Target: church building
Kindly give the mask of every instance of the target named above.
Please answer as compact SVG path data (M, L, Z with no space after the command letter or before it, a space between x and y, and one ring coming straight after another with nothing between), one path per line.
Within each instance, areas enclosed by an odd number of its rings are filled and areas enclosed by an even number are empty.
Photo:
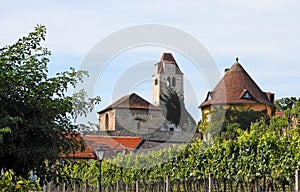
M164 109L161 102L161 94L166 92L164 91L171 87L181 99L180 103L178 100L179 109L182 110L178 112L183 114L179 117L182 124L187 122L187 119L193 125L195 121L187 111L183 103L184 98L183 74L171 53L163 53L158 63L154 64L154 74L152 75L153 99L153 105L135 93L130 94L122 97L104 109L98 112L99 118L100 131L109 131L128 130L133 133L150 133L156 130L169 130L180 131L181 129L177 127L164 127L171 124L166 118L166 116L163 112Z
M115 131L123 129L129 130L132 132L144 132L150 129L158 129L162 125L163 119L160 108L153 105L138 95L134 93L127 95L122 97L118 100L104 109L98 112L99 116L100 131Z

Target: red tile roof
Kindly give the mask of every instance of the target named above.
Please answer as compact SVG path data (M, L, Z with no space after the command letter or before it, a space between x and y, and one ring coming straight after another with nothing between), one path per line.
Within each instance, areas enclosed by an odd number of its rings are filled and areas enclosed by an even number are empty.
M273 105L274 94L268 93L263 92L249 75L240 64L237 58L237 62L233 64L231 68L227 71L222 79L211 92L208 92L207 96L204 102L199 106L200 108L211 105L226 104L236 104L247 103L251 104L258 103L269 105ZM243 97L247 92L250 98Z
M77 150L76 152L72 153L67 156L64 154L60 156L66 158L82 159L97 159L95 154L93 150L90 148L92 147L86 146L84 151Z
M84 151L81 151L80 149L74 152L75 153L70 153L69 155L63 154L62 153L61 157L66 158L83 159L96 159L96 156L94 152L90 146L86 145ZM77 142L81 142L82 140L82 138L79 133L74 133L74 135L73 135ZM72 136L69 134L65 137L69 138Z
M284 112L278 111L276 111L275 114L276 116L280 116L283 117L284 116Z
M98 145L106 145L108 146L110 151L107 151L111 154L108 156L112 156L113 150L121 150L125 149L130 152L131 151L133 151L137 149L143 140L143 138L141 137L121 137L103 136L91 135L87 135L83 137L92 149L96 149Z
M153 105L138 95L134 93L132 93L132 94L121 97L119 100L115 101L115 102L104 109L98 112L98 114L104 113L105 112L114 108L121 108L132 109L136 109L155 110L161 110L161 109Z

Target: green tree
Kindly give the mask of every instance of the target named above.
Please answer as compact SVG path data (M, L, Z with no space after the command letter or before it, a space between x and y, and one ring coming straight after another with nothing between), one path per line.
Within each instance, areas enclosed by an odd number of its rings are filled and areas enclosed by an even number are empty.
M297 100L296 97L292 97L288 98L282 98L275 101L275 106L277 111L281 111L282 112L288 109L291 109L295 104Z
M269 118L266 111L256 111L252 110L250 106L246 108L247 107L241 106L233 106L228 109L226 113L227 113L227 118L230 122L234 123L238 123L241 129L250 131L250 127L252 123L260 121L260 119L265 119L266 123L269 119Z
M162 92L160 96L161 102L163 106L163 111L167 120L172 123L173 123L177 126L179 125L181 117L182 107L183 100L182 99L173 88L169 87L165 90L167 91L162 91Z
M88 105L99 102L99 97L89 100L81 105L74 98L82 97L83 93L78 94L73 97L65 94L70 86L75 86L87 72L72 70L58 73L53 77L48 77L47 65L49 61L50 52L40 44L45 40L46 30L44 26L38 25L28 36L21 38L14 44L0 49L0 129L9 128L10 132L2 133L2 143L0 143L0 168L13 169L19 175L26 176L29 171L34 169L40 173L45 170L46 162L55 161L61 153L67 154L84 146L76 141L75 134L70 134L76 126L72 122L72 117L76 117L76 114L85 114L86 111L92 109L93 105ZM74 103L77 104L74 108Z
M175 124L176 126L180 125L181 128L185 131L187 131L194 132L196 128L196 123L192 116L189 113L186 108L184 103L183 96L178 94L172 87L167 87L166 89L162 90L160 97L164 115L169 122Z

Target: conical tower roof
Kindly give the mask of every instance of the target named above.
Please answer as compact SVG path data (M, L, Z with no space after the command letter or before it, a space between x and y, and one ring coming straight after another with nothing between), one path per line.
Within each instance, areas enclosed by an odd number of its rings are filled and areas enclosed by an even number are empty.
M224 72L226 72L224 76L221 80L211 92L208 92L207 96L204 102L200 106L200 108L211 105L228 104L254 104L256 103L269 105L273 105L273 101L272 94L263 92L249 75L244 69L236 58L236 62L231 66L232 67Z

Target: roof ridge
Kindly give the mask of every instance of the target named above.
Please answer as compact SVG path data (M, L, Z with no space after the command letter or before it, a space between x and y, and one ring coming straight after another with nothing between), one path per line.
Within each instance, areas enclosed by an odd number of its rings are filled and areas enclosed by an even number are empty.
M141 109L145 109L160 110L160 108L155 106L151 103L137 94L136 93L132 93L122 97L107 107L97 113L102 113L109 110L113 108L128 108L128 109L132 108ZM139 106L137 105L135 106L133 105L137 103L141 105ZM124 105L126 106L121 106Z

